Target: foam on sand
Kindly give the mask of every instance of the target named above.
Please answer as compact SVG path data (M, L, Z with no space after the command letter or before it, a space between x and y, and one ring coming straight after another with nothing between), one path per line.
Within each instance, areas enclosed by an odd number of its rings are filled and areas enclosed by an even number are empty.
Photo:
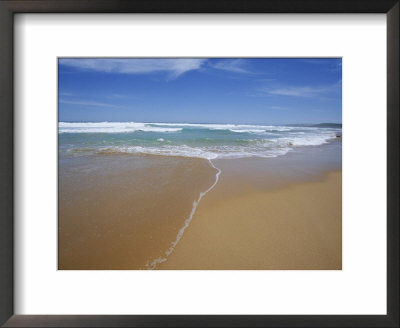
M185 221L183 227L179 231L177 235L175 240L171 244L171 245L165 252L165 257L159 257L146 264L147 269L156 269L157 265L166 261L168 256L172 253L184 234L184 232L191 222L195 213L197 207L200 201L203 197L205 195L214 188L218 181L220 176L221 170L214 166L210 159L209 161L210 165L217 170L215 182L206 190L199 195L198 199L193 202L193 206L191 212L189 216Z

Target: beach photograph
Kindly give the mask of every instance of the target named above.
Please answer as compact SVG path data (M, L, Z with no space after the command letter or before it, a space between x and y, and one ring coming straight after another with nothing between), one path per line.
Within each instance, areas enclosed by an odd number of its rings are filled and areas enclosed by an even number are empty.
M58 64L58 270L342 270L342 58L81 58L59 57Z

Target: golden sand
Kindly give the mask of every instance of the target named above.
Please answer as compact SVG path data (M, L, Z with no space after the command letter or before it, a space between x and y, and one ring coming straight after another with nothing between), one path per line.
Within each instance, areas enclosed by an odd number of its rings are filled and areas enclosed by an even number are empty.
M97 171L83 170L86 166L69 168L73 174L63 170L59 185L59 239L58 268L62 270L101 269L121 270L126 269L146 269L148 264L154 259L165 256L165 252L174 240L192 210L194 200L215 181L215 169L210 166L208 161L199 159L171 158L156 156L137 157L133 156L123 156L115 163L115 158L99 157L92 163L87 163L88 168L97 167Z
M334 270L341 269L342 257L342 171L323 172L315 168L321 165L312 158L303 164L296 154L283 158L222 160L214 161L215 166L222 170L217 184L202 198L181 238L171 253L167 254L192 211L194 201L199 199L199 195L215 183L217 170L206 160L201 159L157 156L100 156L80 162L78 157L60 168L59 193L59 269L110 269L114 270L129 269L234 269L282 269L313 269Z
M229 185L224 182L223 177L216 187L202 199L189 227L167 261L159 265L157 269L251 269L302 270L307 269L340 270L342 266L342 175L341 170L327 173L318 181L292 184L273 190L252 189L247 186L241 189L238 183L232 189L232 178Z

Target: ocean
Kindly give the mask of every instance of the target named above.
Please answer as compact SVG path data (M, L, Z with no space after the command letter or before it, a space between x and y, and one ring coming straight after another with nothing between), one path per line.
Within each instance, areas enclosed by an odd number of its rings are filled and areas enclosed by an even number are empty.
M81 156L92 154L123 153L175 156L191 157L208 159L256 157L275 157L286 154L292 150L299 147L323 145L341 134L341 125L329 124L324 124L316 126L261 125L166 123L112 122L88 122L84 123L72 122L59 122L59 154Z

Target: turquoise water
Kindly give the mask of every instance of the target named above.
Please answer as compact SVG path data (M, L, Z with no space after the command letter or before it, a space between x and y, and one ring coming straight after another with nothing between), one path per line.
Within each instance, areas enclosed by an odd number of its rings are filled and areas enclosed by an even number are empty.
M341 127L336 125L312 126L260 125L208 124L156 123L122 122L91 122L81 123L59 122L59 150L61 154L68 154L76 156L83 156L88 154L105 153L126 153L194 157L209 159L224 158L261 157L274 157L283 155L298 147L322 145L336 138L337 135L341 135Z

